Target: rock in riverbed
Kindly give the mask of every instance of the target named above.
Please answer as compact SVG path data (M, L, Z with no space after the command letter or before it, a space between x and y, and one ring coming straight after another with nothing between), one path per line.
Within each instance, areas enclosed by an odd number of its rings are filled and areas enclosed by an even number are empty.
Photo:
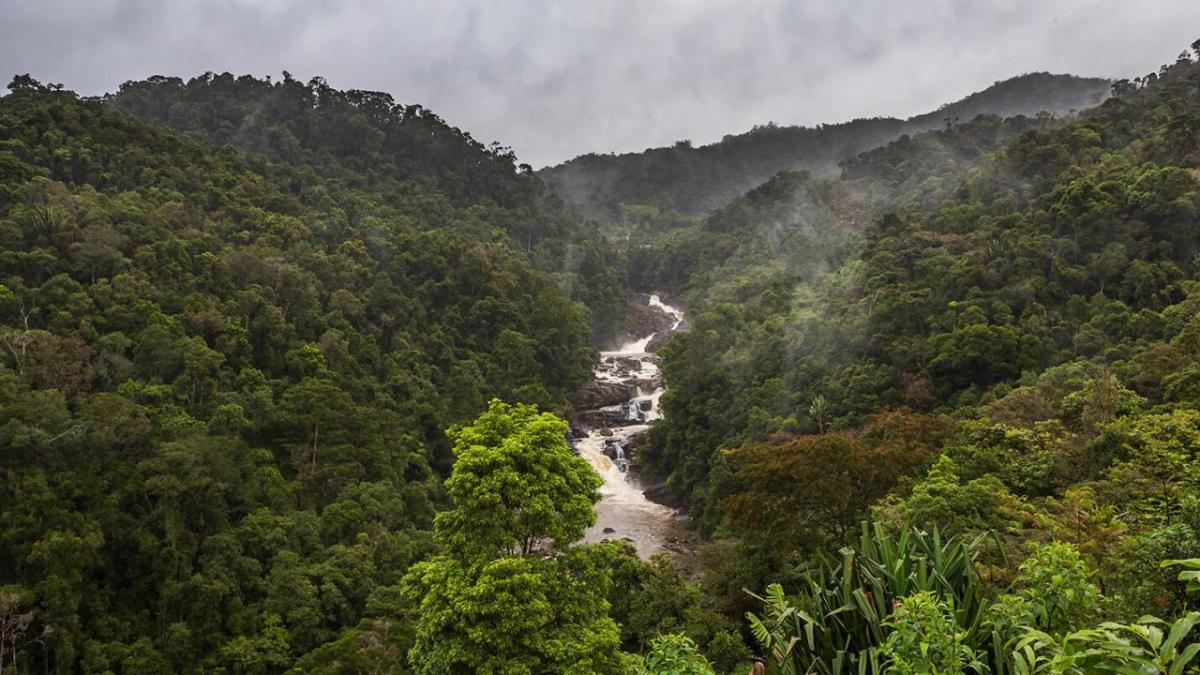
M596 408L623 403L636 395L636 385L630 383L606 382L593 382L571 393L568 397L571 403L578 409Z
M676 335L678 331L672 330L668 330L654 335L647 344L645 349L649 353L657 353Z
M620 357L613 359L613 362L619 371L633 371L635 372L641 369L641 359L630 357Z
M675 318L658 307L649 304L649 295L643 294L634 294L630 298L623 328L626 335L631 339L640 339L657 332L669 330L675 324Z
M628 420L622 411L602 410L592 410L590 411L583 411L575 414L574 419L578 428L585 430L584 436L586 436L586 429L593 429L619 427L628 424Z
M636 382L638 388L643 392L650 392L658 388L661 384L661 376L655 376L653 377L638 379Z
M672 490L662 483L649 486L643 490L643 495L650 501L670 507L678 509L684 505L683 500L678 497Z

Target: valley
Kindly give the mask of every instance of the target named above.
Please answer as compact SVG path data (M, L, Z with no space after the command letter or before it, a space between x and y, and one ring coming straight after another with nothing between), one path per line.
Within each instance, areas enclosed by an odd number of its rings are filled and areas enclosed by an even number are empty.
M1157 69L1139 76L1016 75L917 115L806 126L767 123L697 148L687 141L638 153L590 154L538 171L501 143L485 144L420 103L324 80L208 72L131 80L100 96L15 74L0 108L0 674L586 673L650 675L1193 673L1200 643L1200 39ZM533 90L574 74L517 60ZM1095 44L1114 59L1128 50Z

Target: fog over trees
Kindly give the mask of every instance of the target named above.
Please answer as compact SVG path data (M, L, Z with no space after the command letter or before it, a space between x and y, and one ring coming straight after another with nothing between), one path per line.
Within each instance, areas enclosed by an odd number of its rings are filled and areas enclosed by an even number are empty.
M1200 164L1200 39L1158 70L1135 78L1021 74L924 114L809 126L767 124L707 145L685 141L639 153L587 154L537 172L503 144L481 142L422 104L312 76L172 73L127 81L109 94L85 97L33 74L14 74L0 108L0 673L824 673L1194 673L1200 665Z

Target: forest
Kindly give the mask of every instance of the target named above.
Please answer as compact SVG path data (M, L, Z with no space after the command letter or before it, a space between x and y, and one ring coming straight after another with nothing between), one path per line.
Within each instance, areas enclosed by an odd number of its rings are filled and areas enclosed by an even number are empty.
M681 140L669 147L650 148L641 153L609 154L587 154L538 172L547 183L585 216L631 229L659 229L695 219L723 205L782 170L800 168L828 176L837 175L840 163L906 134L910 135L972 120L981 113L1003 117L1034 116L1040 113L1063 114L1092 107L1109 94L1109 80L1038 72L1010 78L933 111L907 118L863 118L809 127L764 123L744 133L727 135L718 142L697 147L689 140Z
M312 80L214 74L129 81L109 96L87 97L19 74L0 106L0 673L634 673L639 674L1200 673L1200 50L1200 39L1173 62L1133 81L1026 75L917 119L859 121L848 127L761 129L704 149L683 145L604 168L611 181L534 171L505 146L484 145L424 107ZM699 542L692 556L642 559L626 541L585 543L602 481L571 445L571 393L591 381L600 350L621 342L629 293L666 293L686 307L689 327L662 347L663 413L633 455L634 470L685 512Z

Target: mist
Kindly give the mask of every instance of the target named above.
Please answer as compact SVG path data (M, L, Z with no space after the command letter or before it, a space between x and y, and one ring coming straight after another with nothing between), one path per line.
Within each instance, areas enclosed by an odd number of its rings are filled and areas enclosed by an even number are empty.
M6 77L23 72L87 95L114 91L124 81L158 74L190 77L206 71L277 75L285 69L303 79L321 74L335 87L388 91L402 102L423 104L484 142L496 141L514 148L521 160L542 167L588 152L637 151L687 138L700 145L766 122L808 125L882 115L905 117L924 112L1012 75L1041 70L1105 77L1138 76L1173 58L1176 46L1189 43L1200 20L1200 3L1166 0L1152 4L1089 0L890 3L880 0L796 2L769 0L746 12L743 4L729 1L623 1L579 7L543 0L518 4L419 0L404 3L237 0L226 2L152 2L148 0L100 0L93 2L0 0L0 69Z

